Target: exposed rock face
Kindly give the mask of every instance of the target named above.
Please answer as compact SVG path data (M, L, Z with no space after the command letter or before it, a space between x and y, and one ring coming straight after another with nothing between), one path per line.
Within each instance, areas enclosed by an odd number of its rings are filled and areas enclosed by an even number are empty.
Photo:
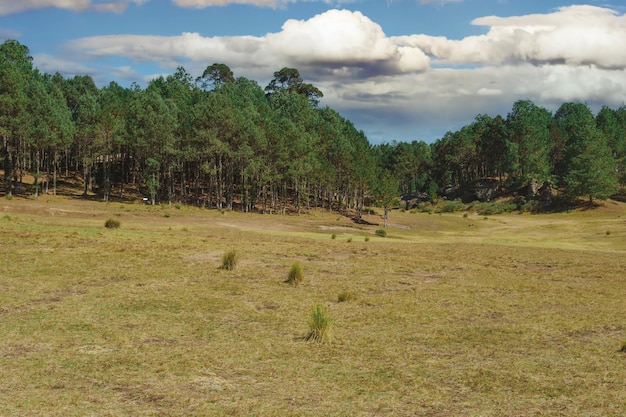
M533 198L537 195L539 187L537 180L533 178L534 179L531 179L528 185L527 194L526 198L529 200Z
M495 198L499 195L499 181L491 179L485 179L475 182L475 190L474 192L477 199L482 202L486 202L490 201Z
M543 208L545 209L549 208L552 204L553 200L555 196L555 192L554 187L551 181L545 181L541 187L538 191L541 200Z

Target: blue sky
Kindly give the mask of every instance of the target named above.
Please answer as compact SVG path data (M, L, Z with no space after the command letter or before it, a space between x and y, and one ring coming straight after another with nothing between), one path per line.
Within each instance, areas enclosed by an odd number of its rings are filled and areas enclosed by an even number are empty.
M304 79L324 91L322 103L337 110L365 132L372 143L420 140L431 142L471 122L477 114L507 115L516 99L528 99L554 112L563 101L585 102L596 112L603 104L614 108L624 105L626 93L626 1L588 1L584 3L550 0L357 0L351 1L235 0L0 0L0 39L16 39L29 48L36 67L47 73L61 72L66 77L89 74L100 87L114 81L128 87L133 81L144 86L154 77L173 73L180 64L194 77L215 62L228 64L236 75L256 80L263 88L275 72L284 66L298 68Z

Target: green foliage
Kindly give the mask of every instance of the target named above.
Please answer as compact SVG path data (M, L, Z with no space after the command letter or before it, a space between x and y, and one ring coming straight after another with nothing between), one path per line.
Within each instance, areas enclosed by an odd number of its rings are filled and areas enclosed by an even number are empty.
M369 242L370 241L370 237L369 236L365 236L364 240L365 242Z
M234 270L239 260L239 255L235 250L231 250L227 252L222 256L222 258L221 269L230 271Z
M301 265L299 262L295 262L292 266L288 274L287 278L285 282L294 286L299 285L304 279L304 273Z
M527 200L529 201L525 201L519 208L520 213L532 213L534 214L539 213L543 211L543 206L541 201L537 200Z
M83 178L83 196L96 191L107 202L118 186L123 197L128 187L118 180L139 185L152 204L178 201L216 209L284 213L317 206L347 213L357 206L356 218L362 218L362 207L371 203L382 207L385 227L391 209L397 207L399 195L408 195L411 202L429 200L435 206L420 206L419 211L453 212L461 209L460 203L440 202L439 190L471 192L476 181L496 181L511 194L519 192L519 186L552 178L559 179L560 193L570 201L583 197L592 200L607 198L626 184L626 107L613 110L604 106L595 118L585 104L565 103L554 115L528 100L516 101L506 118L477 115L474 121L456 131L451 131L431 145L423 142L393 142L372 146L363 132L330 107L317 108L322 91L304 82L297 68L281 68L264 90L254 81L235 76L227 65L214 62L195 80L180 66L174 74L153 79L144 90L136 84L127 89L114 82L99 89L89 75L70 78L37 72L27 47L16 41L6 41L0 47L0 130L5 142L1 148L6 199L19 190L31 190L36 197L41 192L41 172L49 168L56 179L64 158L80 171L72 174ZM17 161L27 161L36 181L32 188L23 187ZM536 208L519 206L521 210L534 212Z
M377 229L375 232L376 235L380 237L386 237L387 235L387 234L386 230L382 229Z
M517 204L513 202L486 202L484 203L475 203L471 205L471 208L476 211L477 214L485 216L506 213L512 212L517 210L518 208Z
M443 200L443 201L439 203L438 208L435 212L446 213L451 213L463 210L465 209L465 205L461 202L456 200Z
M115 219L110 218L105 221L105 228L113 229L117 229L120 228L121 224L121 222L120 221Z
M315 305L312 310L309 321L309 332L305 337L305 341L326 342L330 343L332 340L331 327L332 329L332 320L328 315L325 308L320 305Z

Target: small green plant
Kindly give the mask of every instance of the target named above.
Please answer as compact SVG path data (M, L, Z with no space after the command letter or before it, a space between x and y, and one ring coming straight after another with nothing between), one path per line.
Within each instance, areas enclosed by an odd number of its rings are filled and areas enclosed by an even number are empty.
M182 204L180 203L176 203L175 206L176 209L180 210L182 208Z
M226 252L222 257L222 262L221 269L228 270L233 270L237 264L239 259L239 255L238 254L235 250L233 250Z
M290 284L294 286L296 286L301 282L304 280L304 275L302 267L300 263L299 262L295 262L292 266L288 274L287 278L285 282Z
M6 200L11 200L13 199L13 195L11 194L6 194L5 197Z
M351 238L353 237L349 237L347 240L348 243L351 243L353 239Z
M6 214L5 214L2 219L5 220L10 221L12 219L10 215Z
M347 302L352 300L356 297L353 294L347 291L344 291L338 294L338 302Z
M120 228L121 224L120 221L115 219L110 218L105 221L105 228L113 229L117 229Z
M334 239L332 240L336 239L337 236L334 232L331 236L331 239Z
M463 215L463 218L467 218L468 217L468 213L466 211Z
M331 332L332 320L328 315L324 307L320 305L315 305L312 310L309 322L309 332L305 338L306 341L326 342L330 343L332 340Z
M379 229L375 231L375 234L380 237L386 237L387 235L387 234L386 230L383 229Z
M371 237L367 236L364 238L365 242L369 242L370 238Z

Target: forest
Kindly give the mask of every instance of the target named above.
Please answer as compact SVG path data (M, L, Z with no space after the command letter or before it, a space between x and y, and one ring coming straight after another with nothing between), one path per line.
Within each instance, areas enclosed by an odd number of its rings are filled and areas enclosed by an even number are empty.
M12 39L0 44L0 162L4 175L0 191L7 195L56 193L59 180L71 178L81 182L84 195L96 195L106 202L137 191L152 204L178 202L219 209L279 213L321 207L333 210L352 210L358 218L364 207L373 204L389 208L402 195L418 195L422 200L453 199L485 182L495 185L492 191L473 193L475 199L489 200L500 195L518 196L524 201L538 200L540 186L550 185L562 201L605 199L621 191L626 183L626 106L614 109L605 106L595 115L585 103L565 102L554 114L526 99L515 102L506 117L478 114L473 122L429 144L422 141L371 144L365 134L332 108L318 104L324 93L303 80L296 68L283 68L275 72L272 80L265 88L244 77L236 77L226 64L212 64L196 79L181 66L171 75L154 79L143 89L136 83L127 88L113 82L100 88L88 74L65 79L61 74L43 74L34 66L28 47ZM34 177L34 183L24 183L27 175Z

